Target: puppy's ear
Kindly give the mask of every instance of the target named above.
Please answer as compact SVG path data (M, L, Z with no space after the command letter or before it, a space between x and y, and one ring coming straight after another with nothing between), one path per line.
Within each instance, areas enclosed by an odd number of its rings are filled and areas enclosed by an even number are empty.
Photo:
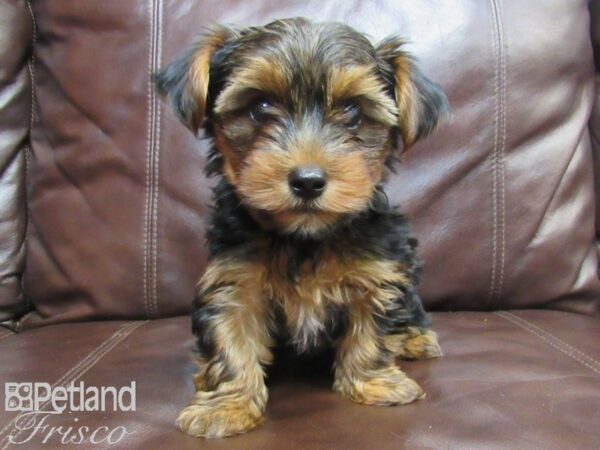
M169 98L175 111L179 118L192 132L196 133L202 124L206 111L209 89L211 61L214 55L234 36L235 32L229 28L220 26L211 29L188 51L154 76L158 91Z
M447 98L438 84L428 79L422 74L413 58L403 49L404 41L397 36L390 36L382 41L376 48L384 76L393 84L393 90L398 110L399 127L405 149L409 148L420 138L426 136L434 130L441 115L447 114L450 110Z

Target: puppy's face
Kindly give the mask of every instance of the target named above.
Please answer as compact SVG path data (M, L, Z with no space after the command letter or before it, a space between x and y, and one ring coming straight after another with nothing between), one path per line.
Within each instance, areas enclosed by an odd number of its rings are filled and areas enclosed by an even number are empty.
M335 23L312 23L304 19L288 19L257 27L242 29L216 28L185 56L168 67L158 78L159 88L169 95L182 121L195 132L203 123L213 136L219 172L235 187L241 202L262 225L284 233L319 234L333 227L343 218L366 210L376 185L386 176L386 163L394 150L399 130L406 147L435 127L438 115L446 106L446 100L439 88L420 74L413 62L401 49L403 43L397 38L390 38L375 47L361 34L347 26Z

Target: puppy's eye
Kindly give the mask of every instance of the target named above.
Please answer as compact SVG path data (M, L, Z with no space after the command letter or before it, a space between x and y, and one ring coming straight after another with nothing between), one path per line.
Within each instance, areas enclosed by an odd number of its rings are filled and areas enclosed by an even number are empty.
M362 112L361 108L358 104L354 103L348 103L344 105L342 110L344 118L344 124L347 128L351 129L355 129L359 127L362 121Z
M257 124L261 124L267 121L271 117L271 113L270 115L272 105L267 99L261 99L252 104L249 110L249 115L252 120Z

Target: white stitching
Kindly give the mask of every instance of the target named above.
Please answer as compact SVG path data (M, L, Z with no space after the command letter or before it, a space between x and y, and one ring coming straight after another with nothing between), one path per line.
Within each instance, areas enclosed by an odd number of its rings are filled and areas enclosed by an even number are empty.
M36 95L34 70L35 68L36 47L37 41L37 24L31 4L31 0L27 0L27 6L29 10L31 16L32 22L32 48L31 57L29 63L29 69L31 81L31 88L32 86L31 95L30 124L29 127L31 132L34 123L35 113Z
M504 165L504 153L506 134L506 58L504 50L502 15L500 3L496 0L490 0L493 23L492 37L495 56L494 75L494 94L495 104L494 127L494 146L492 156L492 207L493 211L492 226L492 265L490 285L488 296L488 304L496 302L499 307L501 293L504 280L505 250L505 200Z
M150 196L150 174L151 162L150 157L152 146L151 147L152 133L153 98L152 73L153 37L153 0L149 0L150 11L149 16L150 21L149 40L148 75L147 95L148 101L148 115L146 155L146 171L145 182L146 186L145 193L143 235L143 246L144 250L143 259L143 278L144 302L146 313L146 317L150 319L150 314L148 300L148 239L149 235L148 224L148 220Z
M153 301L152 305L155 318L158 314L158 290L157 281L158 225L158 212L159 202L158 202L160 186L160 173L159 169L160 159L161 114L161 107L155 95L155 109L156 113L155 120L154 156L155 154L154 169L155 192L153 199L154 203L153 208L153 238L152 242L153 262ZM162 52L162 0L157 0L156 25L155 69L157 69L161 66Z
M496 4L498 20L498 35L500 55L500 78L501 126L501 137L498 155L499 161L498 161L500 193L500 242L499 249L500 255L499 272L496 294L496 308L500 307L501 295L504 279L505 251L505 187L504 164L504 158L506 139L506 106L507 96L506 92L507 64L507 56L504 50L503 15L501 1L496 0Z
M147 322L141 321L128 324L123 326L109 338L97 347L82 360L74 366L53 384L52 387L61 386L65 386L81 377L99 361L103 357L128 336L136 329ZM13 431L15 422L24 414L19 414L9 422L0 432L0 436L8 430ZM5 442L2 448L4 450L10 445L10 437L16 438L23 430L20 430L13 436L9 433L0 443ZM49 404L48 400L41 405L42 410ZM30 425L36 418L31 418L26 425Z
M535 329L539 332L544 334L555 340L558 344L562 345L572 352L578 353L582 357L587 359L596 365L600 371L600 361L597 360L583 352L577 349L561 339L549 332L537 326L533 323L527 320L508 311L504 311L503 314L512 317L516 320L521 322L525 325L531 328Z
M496 24L497 18L495 13L494 0L490 0L490 4L492 11L493 26L492 34L494 54L494 140L492 154L492 210L493 214L492 221L492 265L490 285L488 296L488 302L492 303L496 282L497 248L497 182L496 184L497 164L498 132L498 98L499 88L498 71L496 66L499 52L497 41L497 28Z
M148 128L146 156L147 160L146 169L146 192L144 218L144 282L144 301L148 318L156 317L158 313L157 282L158 199L159 189L159 164L161 111L152 77L154 72L159 68L161 56L162 34L162 0L149 0L150 8L150 34L148 69Z
M154 235L153 233L154 225L153 221L154 193L155 182L154 175L155 139L156 115L156 107L154 86L151 78L156 66L155 60L156 54L156 0L151 0L150 31L151 44L150 51L150 77L149 81L150 85L151 95L149 104L151 121L149 125L150 135L150 148L148 157L149 161L149 176L148 221L148 240L146 244L146 248L148 261L148 293L147 300L150 317L154 316L153 303L154 290L153 277L153 269L154 265L152 248Z
M36 102L35 67L35 63L37 38L37 24L30 0L27 0L26 4L30 14L32 22L32 45L30 58L28 62L28 69L30 78L31 90L30 120L29 127L28 145L24 147L25 159L25 211L26 218L25 231L25 235L23 243L25 253L24 258L26 257L29 236L30 222L30 215L28 197L28 186L30 167L30 153L32 150L31 146L33 125L35 120ZM33 308L31 301L25 291L25 274L23 270L20 281L21 289L21 293L25 299L26 309ZM21 318L18 325L20 327Z
M580 357L573 353L577 353L596 362L594 359L577 350L544 330L537 327L538 331L532 327L530 323L508 312L495 312L496 315L524 329L556 349L585 366L594 372L600 375L600 369L594 366ZM556 340L558 342L553 342L549 338L549 336ZM569 347L566 349L559 344L560 343ZM522 320L524 323L520 322L518 319Z
M146 161L146 191L144 221L144 299L147 317L151 318L154 312L152 307L153 287L152 281L153 275L152 247L153 233L153 220L154 172L153 168L154 162L155 116L156 112L155 107L155 91L152 79L155 67L155 34L156 30L155 23L155 10L156 4L155 0L149 0L149 40L148 73L148 127Z

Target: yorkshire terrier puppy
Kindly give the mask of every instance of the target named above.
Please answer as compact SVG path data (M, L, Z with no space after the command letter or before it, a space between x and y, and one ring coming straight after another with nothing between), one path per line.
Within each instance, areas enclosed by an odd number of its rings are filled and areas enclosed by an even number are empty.
M160 91L169 97L180 120L195 133L202 127L213 143L206 172L218 178L208 230L209 264L198 285L192 313L192 328L196 337L200 372L194 377L197 393L176 421L180 429L193 436L220 437L246 432L262 422L268 396L263 369L272 362L272 348L282 338L300 353L332 345L335 350L333 389L350 400L369 405L401 405L425 396L421 388L395 365L395 358L415 359L439 357L442 353L416 290L420 266L405 218L389 204L382 187L394 159L400 136L404 149L432 131L449 105L439 86L426 78L403 48L403 41L394 35L375 45L355 29L339 23L315 23L302 18L275 21L265 26L242 28L218 27L208 31L199 43L155 77Z

